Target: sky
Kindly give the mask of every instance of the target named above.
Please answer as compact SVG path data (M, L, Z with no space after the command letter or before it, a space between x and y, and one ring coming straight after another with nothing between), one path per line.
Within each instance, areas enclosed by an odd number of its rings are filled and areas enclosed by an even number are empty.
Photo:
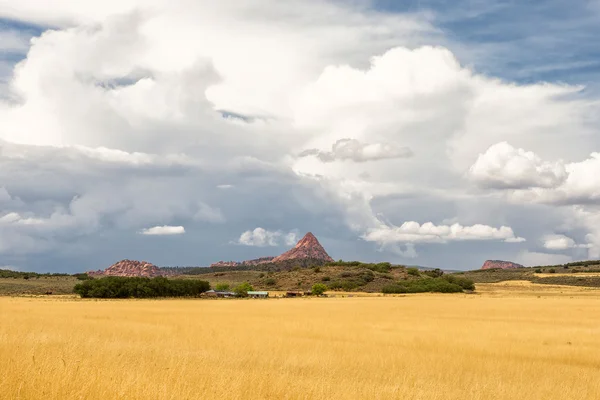
M240 260L279 255L311 230L334 259L376 261L464 270L479 268L486 259L508 260L530 266L600 258L600 49L600 1L377 0L286 1L93 0L0 0L0 268L44 272L77 272L105 268L123 258L149 261L160 266L205 266L220 260Z

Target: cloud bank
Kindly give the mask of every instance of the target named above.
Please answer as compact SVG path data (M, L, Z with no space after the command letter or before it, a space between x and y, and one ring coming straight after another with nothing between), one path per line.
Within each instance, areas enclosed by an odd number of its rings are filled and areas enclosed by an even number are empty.
M491 254L511 260L540 253L539 245L568 257L591 257L600 254L600 181L599 102L580 85L548 82L515 83L480 71L460 43L454 43L427 13L387 13L367 2L294 1L283 4L274 0L201 2L155 0L83 1L45 4L32 0L0 0L0 16L53 26L30 41L24 35L5 34L7 48L24 53L25 59L10 66L0 100L0 252L6 262L33 269L60 267L72 270L91 258L105 268L115 256L150 259L156 264L207 265L218 259L246 259L252 247L293 245L292 233L310 231L328 238L336 253L363 260L382 259L400 263L413 256L422 265L460 264L465 267L478 267ZM148 248L144 230L178 228L181 223L188 230L181 240L165 240L165 249ZM556 231L571 239L547 238Z

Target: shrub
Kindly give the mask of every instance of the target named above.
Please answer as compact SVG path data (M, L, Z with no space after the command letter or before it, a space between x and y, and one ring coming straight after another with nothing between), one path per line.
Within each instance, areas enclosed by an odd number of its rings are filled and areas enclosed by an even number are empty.
M540 268L536 268L534 272L537 273L542 273L542 270Z
M252 291L254 290L251 284L247 282L244 282L236 287L234 290L237 296L242 297L247 297L248 295L247 291Z
M320 267L317 267L313 268L313 270L315 273L319 273L321 272L321 268Z
M394 267L388 262L383 262L375 264L373 263L364 263L357 261L349 261L345 262L340 260L336 262L332 262L325 264L328 266L336 266L353 267L357 267L366 268L371 270L375 272L385 273L390 271Z
M328 276L323 276L321 279L321 281L326 282L330 281L332 279Z
M552 268L547 272L552 273L556 273L556 270L553 268Z
M447 279L443 278L430 278L398 282L394 284L384 286L381 291L384 293L419 293L428 292L451 293L457 293L462 292L467 286L468 290L472 290L469 284L473 285L471 281L467 280L462 281L463 278L455 278L455 282L451 282Z
M264 273L260 273L259 276L259 278L262 278L266 275Z
M312 286L312 294L315 295L319 296L323 294L326 290L327 292L327 286L321 283L317 283Z
M215 290L218 291L228 291L230 289L230 285L226 283L220 283L216 285Z
M426 275L435 278L440 277L445 274L444 273L441 269L437 268L432 270L427 270L423 272Z
M360 286L357 282L349 280L338 280L340 281L335 281L329 284L329 288L333 290L338 290L351 291L359 287Z
M74 292L85 298L144 298L167 297L186 297L197 296L210 289L210 285L208 281L194 280L170 280L163 277L149 278L133 277L135 278L119 277L105 277L107 278L87 280L74 286Z
M77 273L79 274L74 274L72 275L78 279L83 281L92 279L94 278L90 277L87 273Z
M412 267L411 268L407 268L407 270L406 270L409 275L416 276L420 276L420 272L419 272L418 268Z
M272 286L276 285L277 282L276 279L272 278L268 278L267 280L266 278L265 284L268 286Z
M445 275L441 277L450 283L459 285L459 286L465 290L475 290L475 286L473 281L470 279L456 276L452 275Z

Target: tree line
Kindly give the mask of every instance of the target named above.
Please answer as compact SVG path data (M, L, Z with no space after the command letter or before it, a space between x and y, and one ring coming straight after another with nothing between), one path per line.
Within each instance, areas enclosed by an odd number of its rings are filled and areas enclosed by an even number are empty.
M141 277L106 277L99 279L86 280L79 284L75 285L74 292L78 294L83 298L147 298L170 297L196 297L210 289L209 282L201 280L168 279L164 277L147 278Z

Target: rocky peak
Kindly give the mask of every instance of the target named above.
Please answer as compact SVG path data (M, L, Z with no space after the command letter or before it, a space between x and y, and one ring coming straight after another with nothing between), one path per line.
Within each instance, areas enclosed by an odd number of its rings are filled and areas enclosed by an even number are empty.
M493 269L497 268L504 269L509 269L522 268L525 266L515 263L506 261L498 260L486 260L481 268L481 269L485 270L486 269Z
M296 244L294 248L273 259L273 262L296 259L309 258L330 262L334 260L329 256L316 237L310 232L309 232Z
M135 277L155 277L164 275L162 271L156 266L146 261L141 261L125 259L118 262L112 265L103 271L96 271L88 274L95 276L112 276Z

